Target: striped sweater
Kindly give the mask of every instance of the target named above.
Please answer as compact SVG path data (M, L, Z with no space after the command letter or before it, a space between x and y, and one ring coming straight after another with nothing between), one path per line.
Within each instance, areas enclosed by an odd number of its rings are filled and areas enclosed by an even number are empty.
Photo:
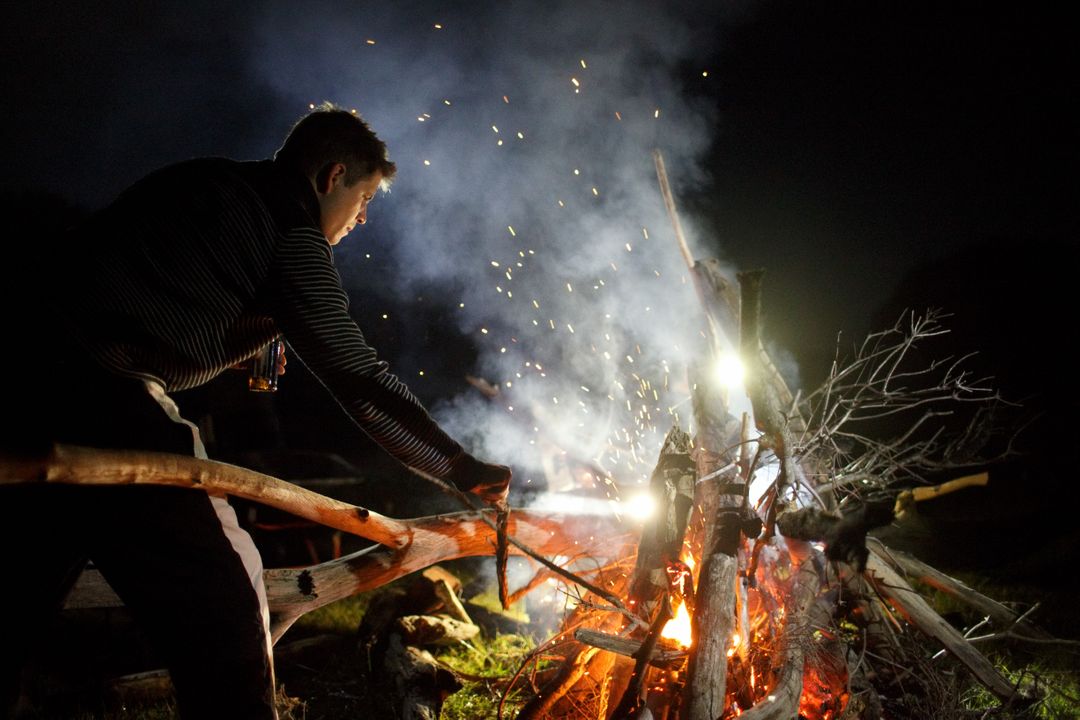
M271 161L245 162L206 157L181 163L154 172L125 191L115 202L72 231L70 246L58 259L50 289L51 303L80 349L115 374L156 379L171 391L198 387L248 357L279 334L365 432L404 464L445 479L462 453L459 445L441 430L406 386L379 359L348 312L348 301L333 263L332 249L320 229L318 200L307 179Z

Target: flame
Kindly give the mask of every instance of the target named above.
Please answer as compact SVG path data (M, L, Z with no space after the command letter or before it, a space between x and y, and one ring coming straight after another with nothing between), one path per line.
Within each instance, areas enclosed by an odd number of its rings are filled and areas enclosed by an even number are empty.
M689 648L692 642L691 619L685 604L680 602L674 612L673 618L666 623L661 633L662 637L674 640L684 647Z

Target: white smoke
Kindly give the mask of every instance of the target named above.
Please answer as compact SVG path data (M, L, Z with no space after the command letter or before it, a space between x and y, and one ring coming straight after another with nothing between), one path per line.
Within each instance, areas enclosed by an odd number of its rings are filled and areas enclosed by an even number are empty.
M552 451L625 485L647 479L664 436L676 418L685 429L690 421L684 362L699 349L704 323L658 190L652 150L661 150L676 192L703 183L709 175L701 163L717 122L713 109L684 92L686 77L711 71L705 64L721 19L715 11L673 10L658 2L467 3L467 8L400 2L355 7L271 4L255 32L262 42L251 58L262 80L304 112L307 104L328 100L358 110L388 144L400 171L392 191L373 206L363 240L350 238L337 257L347 283L370 282L357 267L377 236L381 253L391 253L402 304L418 293L443 296L459 326L481 349L480 367L470 369L501 389L493 400L473 391L433 409L444 428L482 457L523 469L529 480L552 477ZM698 248L692 218L682 217L692 245ZM718 253L707 247L698 256Z

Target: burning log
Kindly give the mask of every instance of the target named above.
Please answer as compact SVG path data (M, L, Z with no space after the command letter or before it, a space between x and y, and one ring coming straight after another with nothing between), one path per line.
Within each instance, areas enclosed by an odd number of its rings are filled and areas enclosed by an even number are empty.
M635 658L641 657L644 641L625 638L590 629L580 629L575 631L574 637L584 644L626 657ZM647 661L655 667L664 668L678 668L684 664L687 656L687 650L673 646L672 642L661 640L653 645L647 656Z
M729 413L726 393L718 390L705 373L698 372L694 383L693 405L698 427L697 444L698 506L704 535L699 556L701 561L692 626L694 644L687 670L686 711L691 719L720 717L726 705L727 652L735 621L738 565L737 554L743 536L757 536L762 525L748 504L748 477L732 452L741 446L742 435L740 422ZM713 277L710 285L726 287L721 278Z
M666 437L650 480L650 489L655 508L653 515L642 530L630 592L630 605L638 615L648 622L659 606L661 596L667 593L672 583L671 573L676 571L694 498L694 462L690 456L690 436L676 426L671 429ZM687 582L679 597L692 593L691 583Z
M775 680L771 685L765 700L744 711L739 717L751 720L787 720L798 716L800 702L803 692L803 679L805 667L805 637L809 612L821 585L821 578L814 566L814 562L808 553L800 564L787 596L788 609L785 613L785 624L780 640L780 646L774 654L772 663Z

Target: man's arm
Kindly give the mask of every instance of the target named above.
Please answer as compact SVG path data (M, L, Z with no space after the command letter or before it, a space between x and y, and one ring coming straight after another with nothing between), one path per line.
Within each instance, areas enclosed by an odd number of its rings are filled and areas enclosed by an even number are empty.
M418 400L377 356L348 312L348 301L332 261L332 254L322 234L312 228L289 233L280 247L273 309L275 321L299 357L368 435L404 464L450 482L461 489L472 491L490 503L504 497L510 478L510 469L477 461L441 429Z

